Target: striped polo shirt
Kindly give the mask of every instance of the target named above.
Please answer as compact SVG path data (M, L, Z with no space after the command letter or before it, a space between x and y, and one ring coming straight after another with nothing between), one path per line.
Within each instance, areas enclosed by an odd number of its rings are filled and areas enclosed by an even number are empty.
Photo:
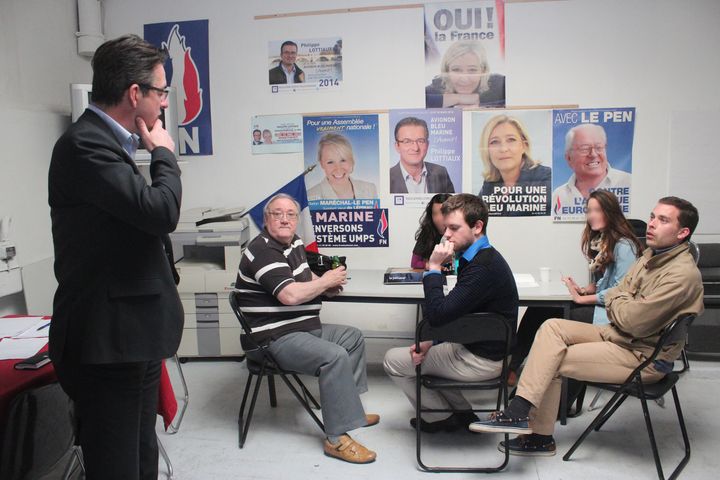
M236 284L236 291L240 292L239 298L240 310L247 319L257 341L263 343L295 331L309 331L321 328L319 317L322 302L317 298L300 305L284 305L277 298L278 293L288 285L294 282L306 282L312 280L312 273L307 262L302 240L296 234L289 246L282 244L276 240L264 229L246 248L241 259ZM244 334L240 339L246 349Z

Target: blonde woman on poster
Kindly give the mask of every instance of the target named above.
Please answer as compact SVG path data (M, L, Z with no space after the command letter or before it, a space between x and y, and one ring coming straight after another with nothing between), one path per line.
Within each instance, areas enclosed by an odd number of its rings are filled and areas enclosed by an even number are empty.
M356 165L351 144L345 136L337 133L327 133L321 137L318 143L318 163L326 175L321 182L308 189L308 200L343 199L374 199L378 197L375 184L350 177Z
M483 176L485 180L482 187L481 195L492 195L496 186L535 185L545 185L549 188L551 180L551 169L532 159L531 154L530 138L524 126L518 119L505 115L499 115L490 119L483 130L480 142L480 152L484 168Z
M426 87L426 108L436 108L501 107L505 107L505 77L500 74L491 74L485 49L478 40L456 41L447 49L442 58L440 75L434 78L430 85Z
M532 158L530 138L526 129L519 119L503 114L491 118L486 124L480 137L480 153L484 168L483 175L484 179L480 195L490 203L494 203L493 199L502 198L521 199L525 196L540 194L544 208L531 209L532 214L549 215L550 199L549 193L551 186L552 170ZM527 215L528 210L523 208L511 209L509 205L502 215ZM527 204L526 200L515 200L508 203Z

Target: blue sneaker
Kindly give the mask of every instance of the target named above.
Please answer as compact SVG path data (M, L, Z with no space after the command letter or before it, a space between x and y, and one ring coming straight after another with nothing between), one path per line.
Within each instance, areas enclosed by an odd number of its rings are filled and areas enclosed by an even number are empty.
M507 417L503 411L498 411L490 414L487 420L474 422L468 426L469 430L475 432L523 434L530 434L533 432L529 427L529 417L517 418L513 418Z
M535 434L529 435L520 435L514 439L510 439L508 443L508 448L510 455L525 456L554 456L556 453L556 444L552 437L548 440L539 440ZM504 454L506 450L505 440L498 443L498 450Z

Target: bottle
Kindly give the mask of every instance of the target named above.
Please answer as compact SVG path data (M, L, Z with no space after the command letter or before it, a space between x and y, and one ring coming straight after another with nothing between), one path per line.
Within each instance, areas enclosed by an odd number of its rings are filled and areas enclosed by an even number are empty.
M331 269L335 269L342 265L338 256L333 256L332 258L332 262Z

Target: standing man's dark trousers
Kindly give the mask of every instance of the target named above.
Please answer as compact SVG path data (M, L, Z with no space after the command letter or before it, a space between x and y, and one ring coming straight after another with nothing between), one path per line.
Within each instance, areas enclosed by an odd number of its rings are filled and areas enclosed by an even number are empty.
M75 412L79 426L79 438L83 453L87 480L156 480L158 475L158 450L155 429L157 414L159 381L161 369L161 360L143 362L112 364L81 364L63 361L55 366L61 386L75 402Z

